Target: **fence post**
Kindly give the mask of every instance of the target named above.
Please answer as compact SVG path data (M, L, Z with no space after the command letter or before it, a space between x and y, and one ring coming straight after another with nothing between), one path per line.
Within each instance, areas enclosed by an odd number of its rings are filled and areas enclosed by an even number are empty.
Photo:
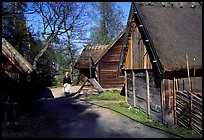
M149 75L147 70L145 70L146 72L146 78L147 92L146 98L147 102L147 112L150 117L150 97L149 84Z
M188 56L186 52L186 60L187 68L188 78L189 86L190 100L190 112L189 125L190 129L192 126L192 96L191 83L190 78L189 67Z
M174 115L174 124L177 124L177 120L176 111L176 81L174 76L173 83L173 101Z
M128 83L127 78L127 74L126 70L124 71L125 75L125 101L128 102L127 96L127 92L128 88L127 89L128 84L127 81Z

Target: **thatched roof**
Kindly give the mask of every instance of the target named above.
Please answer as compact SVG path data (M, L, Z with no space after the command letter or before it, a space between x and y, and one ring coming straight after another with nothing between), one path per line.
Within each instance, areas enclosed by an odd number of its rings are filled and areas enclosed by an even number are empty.
M107 45L97 45L95 46L88 46L84 48L78 60L75 65L75 68L78 69L84 69L89 68L90 64L89 66L90 61L89 59L91 58L92 67L94 64L95 66L99 58L103 53L107 47Z
M6 39L2 38L2 51L3 55L5 55L17 68L18 69L22 72L25 73L29 73L33 71L32 65L14 48Z
M135 22L138 27L143 39L151 61L154 68L158 73L161 76L166 73L172 74L177 71L180 73L186 71L186 55L187 53L191 72L195 68L200 74L202 70L202 2L137 2L133 2L131 7L127 24L126 35L124 40L124 44L123 51L121 57L120 66L121 70L125 61L125 56L128 49L128 40L130 33L131 23Z
M191 68L193 68L193 58L195 58L195 67L198 69L202 69L202 3L192 2L163 2L165 3L159 2L144 2L142 3L138 3L139 8L140 12L152 40L158 56L165 71L177 70L186 69L186 59L185 55L188 54L189 63Z
M89 68L89 63L90 59L89 61L90 56L90 54L94 65L98 65L97 64L105 55L114 45L125 33L126 29L125 29L121 31L121 33L116 36L116 37L113 41L108 44L110 45L103 45L89 46L84 48L76 64L75 63L75 68L80 69L85 68Z

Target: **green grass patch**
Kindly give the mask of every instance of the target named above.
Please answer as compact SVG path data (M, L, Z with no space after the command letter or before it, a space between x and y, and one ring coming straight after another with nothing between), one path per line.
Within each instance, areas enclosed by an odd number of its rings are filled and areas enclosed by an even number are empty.
M99 94L97 94L89 96L86 97L87 100L125 100L125 97L120 95L120 91L114 90L112 91L105 91Z
M129 117L139 122L149 126L163 130L164 130L173 134L175 134L181 136L185 138L201 138L201 136L191 129L187 129L183 127L180 127L176 125L166 127L166 126L161 124L161 123L157 121L151 120L147 114L139 110L140 109L130 107L126 102L112 103L97 102L96 104L109 108Z
M129 117L139 122L158 129L164 130L173 134L175 134L181 136L185 138L199 138L203 137L201 136L191 129L187 129L183 127L179 127L178 125L169 126L167 127L159 122L157 121L151 120L147 114L134 107L130 107L130 105L125 102L113 103L98 102L94 104L96 104L109 108ZM125 97L120 95L120 92L118 91L107 91L100 94L94 95L92 95L85 98L88 100L119 100L117 101L125 100Z

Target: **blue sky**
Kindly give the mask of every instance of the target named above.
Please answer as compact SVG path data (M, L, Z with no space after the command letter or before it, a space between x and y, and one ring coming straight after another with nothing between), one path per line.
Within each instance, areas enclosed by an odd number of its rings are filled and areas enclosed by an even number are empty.
M116 2L116 4L122 8L126 18L125 23L126 24L129 14L131 3L132 2Z
M28 21L28 24L30 27L31 23L33 28L36 32L38 30L39 32L40 26L42 26L42 22L41 24L42 21L39 19L40 18L36 16L26 15L26 17ZM124 13L125 19L123 20L123 24L126 25L129 14L131 3L132 2L116 2L116 5L121 7Z
M121 7L125 15L125 19L123 24L126 25L126 24L128 17L130 9L131 3L132 2L116 2L117 5ZM30 15L26 15L27 21L28 19L28 23L29 25L34 24L32 25L36 27L33 28L38 27L39 27L39 24L41 24L38 17L32 17L34 16L31 17Z

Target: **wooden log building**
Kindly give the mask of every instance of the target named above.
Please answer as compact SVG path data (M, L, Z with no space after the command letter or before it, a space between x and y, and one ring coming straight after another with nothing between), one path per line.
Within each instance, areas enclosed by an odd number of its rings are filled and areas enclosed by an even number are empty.
M164 123L165 124L184 124L181 111L183 107L186 109L181 93L190 93L185 95L191 101L187 110L189 110L188 115L191 119L187 122L195 129L202 130L202 111L199 110L202 106L201 100L202 94L202 3L194 2L132 2L126 29L126 34L124 39L123 54L122 52L120 67L125 76L125 91L126 101L135 107L140 109L145 112L151 117ZM197 119L193 118L193 116L198 116ZM194 104L196 101L197 105Z
M1 71L2 71L1 76L1 80L5 82L6 81L13 80L19 83L25 81L29 80L27 79L29 75L33 70L32 66L17 50L4 38L2 38L2 55L1 60L2 64Z
M124 76L120 76L119 70L119 66L121 55L122 48L124 36L125 34L125 30L123 30L110 44L105 46L104 45L92 46L85 47L81 54L75 66L76 70L77 69L84 75L89 79L91 74L91 78L96 78L97 80L104 89L117 89L121 90L124 85ZM90 63L91 65L91 72L90 69Z
M1 88L0 88L2 104L4 109L5 109L4 102L9 102L18 103L13 105L18 105L19 101L20 102L22 103L23 99L22 94L23 96L23 90L21 89L26 89L31 81L31 80L33 69L32 65L9 43L5 38L2 38L2 46L1 61L1 65L0 80Z

